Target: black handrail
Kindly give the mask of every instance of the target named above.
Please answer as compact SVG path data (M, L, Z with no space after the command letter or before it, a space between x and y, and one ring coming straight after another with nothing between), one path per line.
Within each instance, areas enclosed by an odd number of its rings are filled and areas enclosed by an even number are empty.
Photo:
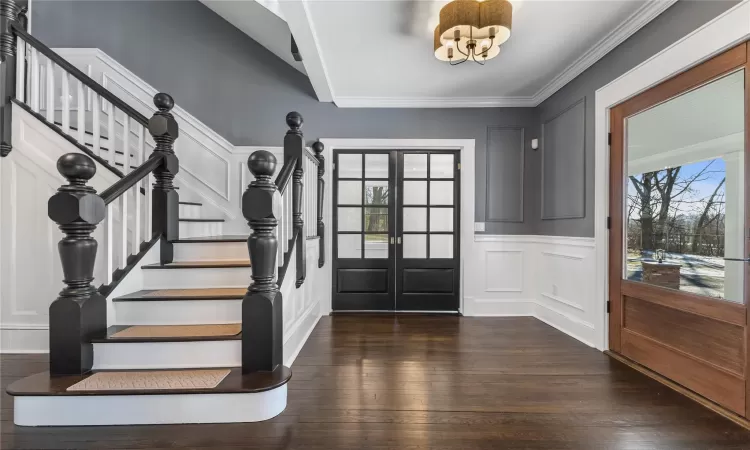
M100 195L107 205L119 197L129 189L131 188L159 166L164 158L164 154L160 152L154 152L149 159L105 190Z
M291 179L297 162L297 158L292 158L284 164L283 168L279 173L275 181L278 191L283 195Z
M131 107L121 99L110 92L94 80L74 66L26 31L17 21L10 25L14 32L30 45L35 48L45 56L99 95L129 116L144 127L148 127L148 119L143 115Z

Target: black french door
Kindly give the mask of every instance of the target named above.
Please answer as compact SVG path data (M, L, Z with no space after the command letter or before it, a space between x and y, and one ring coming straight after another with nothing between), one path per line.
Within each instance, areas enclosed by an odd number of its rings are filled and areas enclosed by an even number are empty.
M458 151L382 151L342 150L334 153L333 190L334 207L333 250L333 311L424 311L451 312L459 309L460 202L459 155Z

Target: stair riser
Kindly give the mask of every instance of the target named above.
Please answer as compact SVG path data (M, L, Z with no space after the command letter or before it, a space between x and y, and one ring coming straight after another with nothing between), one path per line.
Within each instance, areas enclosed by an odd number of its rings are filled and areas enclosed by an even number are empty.
M179 232L180 238L202 237L222 235L223 226L223 222L179 222Z
M197 205L179 204L179 218L201 218L201 206Z
M287 402L287 384L268 391L255 393L209 394L141 395L93 395L71 396L28 396L16 397L14 401L14 424L24 426L63 426L110 425L209 423L259 422L275 417L285 409Z
M174 261L202 261L225 260L246 260L250 257L246 242L209 242L207 243L178 243L174 244Z
M181 368L234 367L241 367L241 340L217 340L213 341L166 342L132 342L94 343L94 370L119 369L158 369Z
M126 325L179 325L241 323L241 308L242 300L195 300L179 301L175 300L167 301L136 301L114 302L117 324Z
M177 289L200 288L246 287L251 283L251 267L235 267L233 268L188 268L166 269L146 269L142 270L144 281L144 289Z

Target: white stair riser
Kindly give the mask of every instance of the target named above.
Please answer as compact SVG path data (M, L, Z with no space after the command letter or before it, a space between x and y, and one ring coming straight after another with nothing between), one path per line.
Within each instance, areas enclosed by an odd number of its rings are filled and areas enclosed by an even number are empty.
M179 218L201 218L201 206L197 205L181 204L179 206Z
M242 321L241 312L242 299L236 300L185 300L149 301L136 301L114 302L116 322L121 325L181 325L238 323Z
M94 370L119 369L159 369L182 368L229 367L241 367L241 340L217 340L212 341L164 342L111 342L94 344Z
M246 260L250 257L246 242L208 242L206 243L178 243L174 244L174 260L177 261L241 260Z
M222 235L223 222L179 222L179 232L181 238L202 237Z
M16 425L27 426L64 426L161 424L257 422L270 419L283 412L287 403L287 384L274 389L257 393L191 394L157 395L104 395L58 396L20 396L14 398L14 421Z
M230 268L188 268L166 269L143 269L144 289L177 289L200 288L243 287L249 286L251 282L251 267L232 267Z

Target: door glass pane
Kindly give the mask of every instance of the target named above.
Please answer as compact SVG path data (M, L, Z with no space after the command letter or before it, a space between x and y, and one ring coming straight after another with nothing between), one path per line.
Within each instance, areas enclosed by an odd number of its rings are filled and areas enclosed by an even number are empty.
M453 181L432 181L430 184L430 204L435 205L453 205Z
M361 234L338 234L338 258L361 258Z
M362 154L338 154L338 166L339 178L362 178Z
M359 232L362 231L362 208L354 207L338 207L338 231L355 231Z
M453 178L454 158L453 154L430 154L430 178Z
M388 208L379 208L367 207L365 210L365 232L388 232Z
M365 154L365 170L366 178L382 178L387 179L389 176L389 156L386 152L382 154Z
M403 258L426 258L426 235L422 234L405 234L403 237Z
M405 153L403 157L403 164L404 178L427 178L427 154L415 154Z
M362 204L362 181L338 181L338 204L353 204L358 205Z
M744 133L744 73L739 71L716 80L699 88L626 119L626 169L627 181L624 217L625 256L623 277L627 279L714 298L743 302L744 268L741 262L728 261L723 258L744 258L744 211L747 201L744 197L745 176Z
M430 259L443 258L453 258L453 235L436 235L430 235Z
M453 231L453 208L430 208L430 231Z
M403 204L406 205L427 205L427 181L404 181Z
M427 231L427 215L426 208L404 207L403 210L403 231Z
M388 181L365 181L365 204L370 205L388 205L388 198L389 192Z
M365 250L364 257L371 259L383 259L388 258L389 255L388 234L369 234L365 236Z

